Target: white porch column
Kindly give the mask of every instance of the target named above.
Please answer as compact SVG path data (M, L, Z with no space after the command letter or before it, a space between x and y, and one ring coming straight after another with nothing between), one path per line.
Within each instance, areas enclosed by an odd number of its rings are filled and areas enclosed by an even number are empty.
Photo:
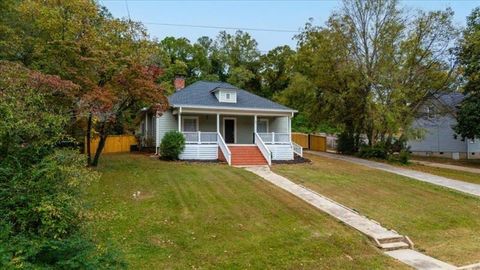
M181 127L181 120L182 122L181 115L181 108L178 114L178 131L181 132L182 132Z
M218 112L216 115L216 121L217 133L220 133L220 115Z
M290 115L287 119L288 123L288 127L289 141L292 142L291 135L291 119Z
M257 133L257 115L254 115L254 133Z
M148 112L145 112L145 139L148 135Z

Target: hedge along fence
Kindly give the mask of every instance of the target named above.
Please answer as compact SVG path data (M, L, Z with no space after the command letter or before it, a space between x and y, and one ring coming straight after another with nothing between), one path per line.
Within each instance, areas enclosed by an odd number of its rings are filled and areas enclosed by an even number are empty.
M301 133L292 133L292 140L297 144L306 149L308 149L316 151L321 151L325 152L327 149L327 138L324 136L311 134Z
M133 145L137 145L137 141L135 135L109 135L106 140L104 148L102 153L113 153L130 152L131 146ZM91 139L90 148L91 146L91 153L93 154L96 152L100 139L99 137L95 137ZM85 137L85 152L86 150L87 140Z

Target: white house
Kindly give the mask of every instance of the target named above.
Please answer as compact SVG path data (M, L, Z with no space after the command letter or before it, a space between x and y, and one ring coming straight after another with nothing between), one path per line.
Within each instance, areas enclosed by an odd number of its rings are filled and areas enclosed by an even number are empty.
M416 139L412 139L408 143L411 152L415 155L441 157L457 159L480 159L480 139L470 140L464 140L454 132L453 128L456 123L456 107L460 104L464 97L462 93L449 93L447 94L437 95L420 109L418 117L413 124L413 128L421 130L424 134Z
M187 160L223 160L232 165L244 165L271 164L273 160L294 160L294 152L302 156L302 148L291 141L291 119L296 111L287 107L238 88L228 83L200 81L186 87L183 78L177 78L175 82L176 92L169 97L170 109L164 112L159 116L151 112L146 111L142 125L142 134L156 146L157 152L164 134L169 131L178 130L184 134L186 141L186 147L179 159Z

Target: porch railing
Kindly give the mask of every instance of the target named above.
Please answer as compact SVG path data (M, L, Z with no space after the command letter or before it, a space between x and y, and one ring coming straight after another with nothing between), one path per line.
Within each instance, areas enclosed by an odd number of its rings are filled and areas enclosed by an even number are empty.
M217 144L217 132L203 132L197 131L199 132L183 132L184 137L187 144Z
M259 136L265 144L290 144L291 140L290 139L290 134L288 133L278 133L273 132L269 133L258 133Z
M268 165L271 165L272 163L272 154L271 152L266 145L259 134L255 132L255 143L267 161Z
M294 142L292 142L292 144L293 152L300 156L301 157L303 157L303 150L302 146L299 145Z
M232 155L230 150L224 140L221 134L218 131L217 135L218 141L218 145L224 156L228 164L231 165L231 163Z

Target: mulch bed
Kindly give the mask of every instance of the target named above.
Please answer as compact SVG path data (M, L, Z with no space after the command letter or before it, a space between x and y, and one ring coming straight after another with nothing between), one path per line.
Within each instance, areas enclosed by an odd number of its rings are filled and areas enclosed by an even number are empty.
M312 161L306 158L300 157L300 156L295 154L293 160L272 160L272 164L298 164L309 163Z

